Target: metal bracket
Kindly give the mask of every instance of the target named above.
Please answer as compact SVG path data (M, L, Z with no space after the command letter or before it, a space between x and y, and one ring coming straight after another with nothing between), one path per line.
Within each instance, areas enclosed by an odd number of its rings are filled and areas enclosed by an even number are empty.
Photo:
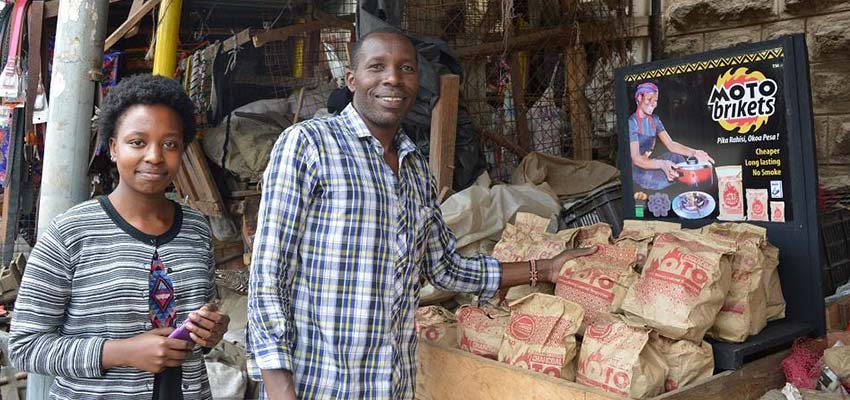
M89 80L93 81L98 82L102 81L103 75L103 74L102 70L90 69L92 70L87 71L86 75Z

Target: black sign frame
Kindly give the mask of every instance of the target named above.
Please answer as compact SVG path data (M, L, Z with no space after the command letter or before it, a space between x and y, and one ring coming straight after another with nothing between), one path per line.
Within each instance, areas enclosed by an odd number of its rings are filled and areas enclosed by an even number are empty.
M783 52L783 77L788 157L786 169L789 173L793 201L791 205L794 218L787 223L749 222L767 228L769 241L780 248L780 277L787 305L786 320L800 322L810 326L816 334L825 334L824 296L822 292L820 223L817 205L817 168L809 75L808 55L804 35L798 34L773 40L622 68L615 71L615 84L619 145L619 166L621 171L623 215L625 219L636 219L636 214L628 126L630 111L634 99L628 95L627 78L632 86L636 76L649 77L661 70L691 65L709 60L728 59L781 48ZM697 228L716 221L712 219L679 219L673 214L668 220L675 220L687 228ZM644 219L665 219L652 217L647 212ZM746 62L735 65L746 66Z

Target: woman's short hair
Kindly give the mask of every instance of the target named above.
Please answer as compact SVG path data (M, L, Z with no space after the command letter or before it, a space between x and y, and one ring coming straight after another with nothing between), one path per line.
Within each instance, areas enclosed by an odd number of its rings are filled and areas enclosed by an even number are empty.
M110 90L103 103L98 119L98 130L100 144L108 151L109 139L115 136L116 127L127 110L136 105L164 105L174 110L181 119L183 143L187 145L193 140L196 133L196 125L194 113L194 105L180 84L175 80L156 75L141 74L122 79L115 87Z

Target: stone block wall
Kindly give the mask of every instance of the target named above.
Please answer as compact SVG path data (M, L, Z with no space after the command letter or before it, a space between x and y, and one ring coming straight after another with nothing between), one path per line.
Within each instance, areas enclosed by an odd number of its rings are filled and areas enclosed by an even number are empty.
M850 0L662 0L664 43L664 56L678 56L780 37L788 34L805 33L809 55L815 131L821 184L827 188L850 188Z

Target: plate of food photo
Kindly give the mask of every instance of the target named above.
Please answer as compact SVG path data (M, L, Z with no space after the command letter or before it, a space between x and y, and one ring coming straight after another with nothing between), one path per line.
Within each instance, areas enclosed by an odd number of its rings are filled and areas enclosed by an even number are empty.
M698 219L703 218L709 215L715 210L716 202L714 198L705 192L697 191L689 191L680 194L673 199L672 206L673 211L680 217L686 219Z

